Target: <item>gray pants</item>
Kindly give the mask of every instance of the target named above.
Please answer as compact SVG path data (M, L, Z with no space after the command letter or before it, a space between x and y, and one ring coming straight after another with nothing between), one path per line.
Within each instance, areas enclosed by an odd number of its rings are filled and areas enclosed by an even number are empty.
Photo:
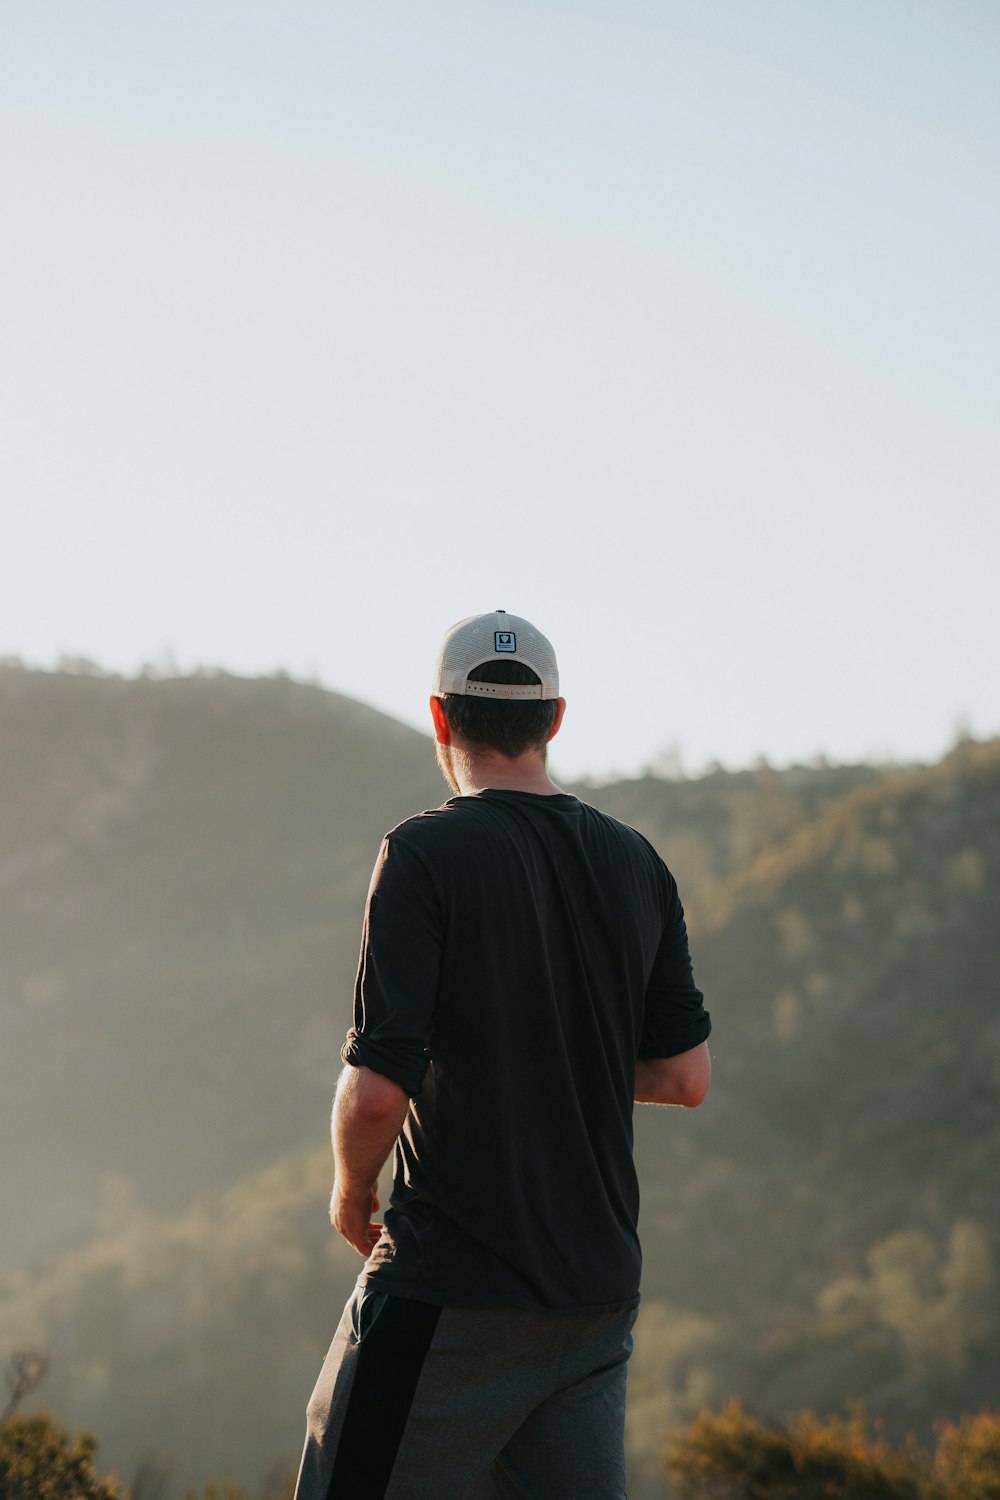
M512 1307L442 1308L358 1287L349 1300L307 1409L307 1436L294 1500L584 1500L625 1500L624 1425L626 1368L637 1309L597 1314L554 1315Z

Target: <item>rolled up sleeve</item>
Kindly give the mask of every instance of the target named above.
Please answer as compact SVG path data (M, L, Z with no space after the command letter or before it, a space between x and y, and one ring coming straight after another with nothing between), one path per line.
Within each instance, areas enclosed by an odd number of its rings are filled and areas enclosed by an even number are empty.
M428 869L418 853L401 834L392 833L383 840L368 893L354 1000L354 1019L341 1054L348 1066L364 1066L394 1081L412 1097L419 1095L430 1061L443 931L440 901Z

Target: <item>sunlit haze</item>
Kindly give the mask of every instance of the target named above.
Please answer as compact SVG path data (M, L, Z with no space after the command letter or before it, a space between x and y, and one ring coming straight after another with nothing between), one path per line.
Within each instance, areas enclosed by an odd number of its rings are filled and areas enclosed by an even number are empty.
M4 228L0 250L3 548L0 558L0 652L51 667L63 653L131 674L147 663L311 677L422 728L436 641L458 617L498 607L532 618L555 642L570 708L551 757L557 776L635 771L677 744L686 767L811 758L936 757L964 723L977 735L998 733L997 638L1000 184L1000 8L991 0L925 6L908 0L732 0L430 1L419 4L10 0L0 21Z

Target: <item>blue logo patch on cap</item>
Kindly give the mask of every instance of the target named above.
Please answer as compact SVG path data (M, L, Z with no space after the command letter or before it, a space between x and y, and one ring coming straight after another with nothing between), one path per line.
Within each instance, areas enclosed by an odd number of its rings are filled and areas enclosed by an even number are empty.
M497 631L495 634L495 652L516 652L516 635L512 632Z

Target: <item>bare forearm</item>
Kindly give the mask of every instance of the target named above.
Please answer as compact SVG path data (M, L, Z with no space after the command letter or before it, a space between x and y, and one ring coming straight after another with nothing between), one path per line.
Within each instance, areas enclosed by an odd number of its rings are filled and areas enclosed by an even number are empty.
M335 1161L335 1179L330 1205L330 1220L337 1232L363 1256L368 1256L380 1237L383 1225L371 1221L379 1206L377 1183L378 1174L399 1134L409 1103L407 1094L391 1081L364 1068L347 1067L341 1076L336 1093L331 1123L331 1130Z
M408 1095L389 1080L364 1068L345 1067L338 1084L331 1122L331 1132L337 1181L345 1192L362 1192L373 1186L400 1132L408 1107Z

